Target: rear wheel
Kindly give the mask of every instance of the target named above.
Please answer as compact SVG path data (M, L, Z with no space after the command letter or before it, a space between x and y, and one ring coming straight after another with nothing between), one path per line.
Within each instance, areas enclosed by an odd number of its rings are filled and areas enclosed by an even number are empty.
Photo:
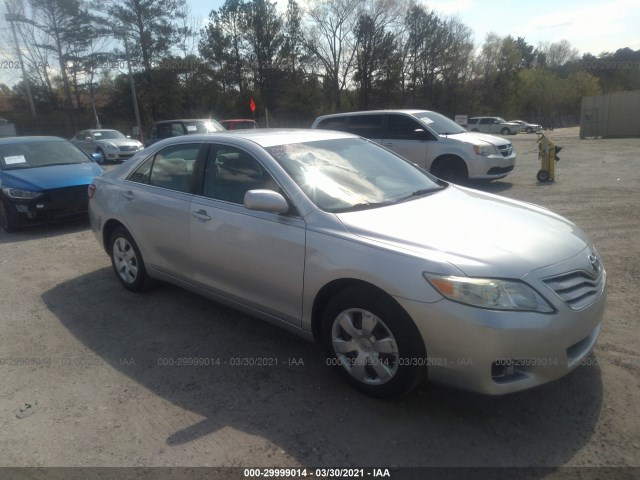
M7 233L11 233L16 231L17 227L15 213L12 208L4 198L0 198L0 225Z
M426 352L420 333L408 314L389 298L375 291L360 287L351 287L337 294L329 303L324 312L322 322L322 341L328 354L328 363L349 383L358 390L373 397L386 398L401 395L408 392L420 382L426 374Z
M468 170L466 165L463 160L457 157L444 157L437 160L431 168L431 173L439 178L448 182L458 183L462 183L468 180Z
M152 284L152 280L148 277L142 257L137 245L128 231L123 226L115 229L111 236L110 243L110 254L114 270L118 279L124 287L133 292L141 292L147 290Z

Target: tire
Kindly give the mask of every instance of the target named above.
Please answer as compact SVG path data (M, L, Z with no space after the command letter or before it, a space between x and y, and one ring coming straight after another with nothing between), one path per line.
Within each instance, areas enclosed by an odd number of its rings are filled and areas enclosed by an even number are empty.
M526 128L526 133L530 134L533 133L533 128L529 127Z
M539 170L537 174L537 180L540 182L546 182L549 180L550 176L549 177L549 172L545 170Z
M101 162L98 163L101 165L102 165L106 163L106 156L102 148L98 148L96 151L96 153L98 153L102 155L102 157L103 157Z
M466 165L463 160L457 157L443 157L435 162L431 169L431 173L437 177L448 182L459 183L465 183L468 179L468 170Z
M501 130L501 134L504 135L510 135L511 133L510 129L506 127L503 127Z
M17 224L15 214L12 210L12 208L4 198L0 198L0 226L8 233L14 233L17 229Z
M118 227L114 231L111 236L109 244L109 252L111 259L113 268L117 278L124 287L133 292L139 293L147 290L151 287L153 283L151 279L147 274L143 259L138 247L128 230L122 227Z
M327 361L352 387L368 395L379 398L388 398L406 394L426 377L426 350L419 331L407 313L392 300L376 291L360 287L350 287L337 294L327 305L323 314L321 330L322 343L327 352Z

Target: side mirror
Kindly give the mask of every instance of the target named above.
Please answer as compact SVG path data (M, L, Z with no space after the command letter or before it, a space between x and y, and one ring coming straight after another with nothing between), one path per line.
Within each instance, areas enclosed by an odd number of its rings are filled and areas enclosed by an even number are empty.
M428 135L427 131L421 128L418 128L413 131L413 137L420 140L424 140L428 139Z
M92 141L92 137L88 136L86 138L85 136L85 141Z
M245 194L243 203L244 207L250 210L261 211L265 212L283 214L288 212L290 208L289 205L285 199L280 193L270 190L257 189L248 191Z

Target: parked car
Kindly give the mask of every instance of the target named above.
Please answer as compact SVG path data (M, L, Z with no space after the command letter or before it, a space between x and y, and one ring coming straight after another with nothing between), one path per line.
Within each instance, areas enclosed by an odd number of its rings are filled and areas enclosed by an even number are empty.
M149 146L160 140L167 138L191 134L207 133L226 130L220 123L213 119L177 119L173 120L167 120L154 122L148 136L145 140L145 146Z
M321 116L314 121L312 128L346 131L369 139L390 149L435 175L447 181L462 182L468 179L476 179L493 180L506 177L515 167L516 153L509 141L498 137L468 132L462 127L448 118L436 112L421 110L382 110L374 111L343 113Z
M118 168L95 178L89 190L91 229L111 259L116 278L127 289L138 293L150 287L153 282L161 279L209 297L325 345L328 364L356 388L372 396L385 397L407 392L424 378L488 394L503 394L530 388L562 377L581 363L597 342L605 299L606 274L594 245L576 225L544 208L444 182L376 143L347 133L319 130L256 130L166 139Z
M473 117L468 119L468 130L474 132L479 132L492 134L499 133L503 135L509 135L516 134L523 130L522 126L516 123L508 122L500 117Z
M93 178L103 172L96 162L101 156L95 153L92 159L69 141L56 137L13 137L0 140L0 224L5 231L12 232L22 225L64 220L86 216L88 206L87 189Z
M226 130L249 129L254 129L259 128L255 120L249 119L226 119L219 122Z
M121 162L130 158L136 153L144 148L141 142L137 140L129 138L117 130L107 129L89 129L78 132L71 140L72 143L88 154L96 153L100 153L105 161Z
M523 131L527 133L541 132L542 131L542 127L541 125L529 123L525 121L521 120L511 120L510 123L515 123L521 125Z

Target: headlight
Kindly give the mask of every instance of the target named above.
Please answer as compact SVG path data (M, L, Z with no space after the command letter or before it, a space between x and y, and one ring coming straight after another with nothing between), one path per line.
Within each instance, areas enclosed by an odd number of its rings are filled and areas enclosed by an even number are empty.
M436 275L424 272L423 277L444 297L454 301L475 307L499 310L522 311L532 311L544 313L550 313L555 310L534 290L522 282L485 278L476 278Z
M37 192L31 191L12 188L2 188L2 192L8 197L14 199L29 200L34 199L42 195L42 192Z
M498 153L498 151L496 147L492 145L474 145L473 147L476 154L484 156L487 156Z

